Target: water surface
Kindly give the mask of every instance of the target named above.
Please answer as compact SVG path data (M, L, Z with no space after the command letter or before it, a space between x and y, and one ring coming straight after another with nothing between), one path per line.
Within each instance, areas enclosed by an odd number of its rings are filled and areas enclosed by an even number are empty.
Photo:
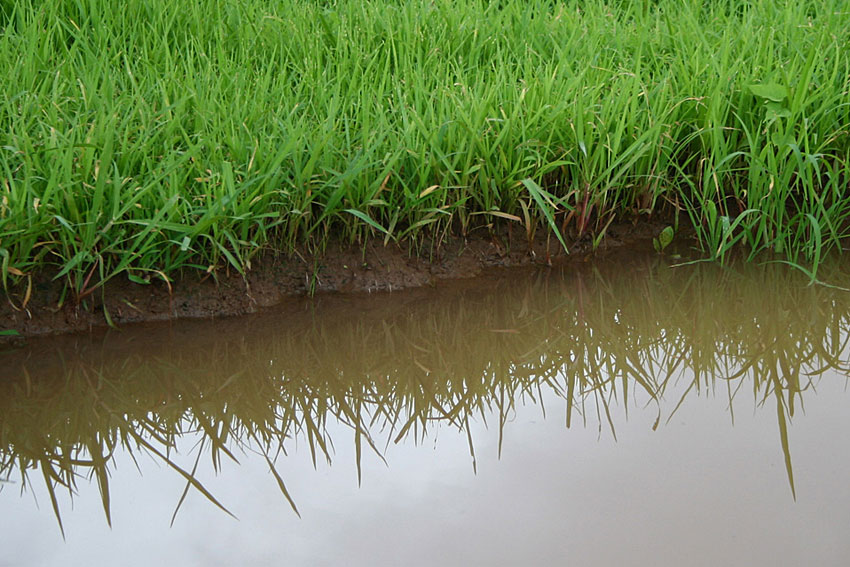
M838 565L850 558L850 485L844 476L850 462L850 398L847 393L849 292L813 285L784 266L751 266L729 269L706 265L673 268L661 257L621 254L606 261L560 269L521 270L419 290L298 300L251 318L152 325L30 343L0 356L0 449L3 565L164 564L199 565L522 565ZM824 269L825 280L850 285L839 264Z

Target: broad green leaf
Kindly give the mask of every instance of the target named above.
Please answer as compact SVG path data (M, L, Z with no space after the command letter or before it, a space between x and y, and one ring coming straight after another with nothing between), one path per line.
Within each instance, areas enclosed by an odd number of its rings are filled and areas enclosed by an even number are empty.
M750 91L757 97L776 102L781 102L788 97L788 89L781 85L774 83L769 83L767 84L750 84L749 87Z
M793 136L778 132L774 132L771 136L771 140L775 146L782 148L795 142L795 140Z
M776 102L770 101L766 103L767 115L768 119L774 120L777 118L789 118L792 114L790 110L782 104Z
M665 249L672 242L674 234L673 228L671 226L667 226L662 230L657 239L661 250Z

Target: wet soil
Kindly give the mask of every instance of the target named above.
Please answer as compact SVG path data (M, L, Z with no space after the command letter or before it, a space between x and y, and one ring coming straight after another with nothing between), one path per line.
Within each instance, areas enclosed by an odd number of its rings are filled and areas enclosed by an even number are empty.
M490 233L483 231L464 237L449 237L438 244L424 241L416 250L393 243L385 246L379 240L355 248L331 242L321 254L302 252L285 255L269 253L254 260L252 269L244 276L234 272L200 276L192 272L173 282L153 279L145 286L122 278L116 278L91 295L79 301L62 297L62 283L47 277L35 277L32 292L24 308L24 291L4 296L0 308L0 330L12 329L24 337L86 331L111 324L119 326L137 322L242 315L278 304L287 297L328 292L358 293L395 290L430 285L440 280L470 278L494 268L535 265L561 265L572 262L584 262L590 258L627 245L651 249L651 240L666 224L660 220L648 221L644 218L637 222L623 222L609 226L604 239L596 249L588 236L568 242L570 253L566 254L556 238L542 234L529 242L524 233L501 231Z

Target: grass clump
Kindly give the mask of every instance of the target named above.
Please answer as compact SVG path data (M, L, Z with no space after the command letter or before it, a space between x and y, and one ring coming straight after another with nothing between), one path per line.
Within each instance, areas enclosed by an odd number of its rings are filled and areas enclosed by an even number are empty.
M600 237L611 218L668 209L692 223L706 256L722 259L736 243L753 255L769 249L816 271L822 255L846 238L850 173L850 33L846 3L839 0L788 3L771 0L608 2L389 0L314 2L302 0L89 0L46 2L0 2L0 70L5 78L0 104L0 252L3 287L20 286L36 270L64 280L68 291L78 300L119 274L138 282L171 278L185 268L213 272L224 267L244 273L259 250L324 246L332 235L353 243L372 237L415 242L496 222L520 223L530 237L537 228Z

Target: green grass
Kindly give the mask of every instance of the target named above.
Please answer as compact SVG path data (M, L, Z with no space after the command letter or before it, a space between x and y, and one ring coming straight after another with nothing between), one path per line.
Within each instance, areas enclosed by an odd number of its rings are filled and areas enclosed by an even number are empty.
M185 271L247 270L260 250L322 249L333 238L356 244L371 238L416 244L448 233L463 234L494 222L517 223L530 235L538 228L600 238L611 217L673 212L694 226L705 256L722 260L735 245L751 256L770 250L816 274L821 258L848 236L850 165L850 28L848 3L836 0L791 3L774 0L610 2L380 0L321 2L297 0L71 0L50 2L0 0L0 75L5 77L0 102L0 273L4 290L24 290L34 272L62 279L77 301L117 275L140 283L153 278L173 279Z

